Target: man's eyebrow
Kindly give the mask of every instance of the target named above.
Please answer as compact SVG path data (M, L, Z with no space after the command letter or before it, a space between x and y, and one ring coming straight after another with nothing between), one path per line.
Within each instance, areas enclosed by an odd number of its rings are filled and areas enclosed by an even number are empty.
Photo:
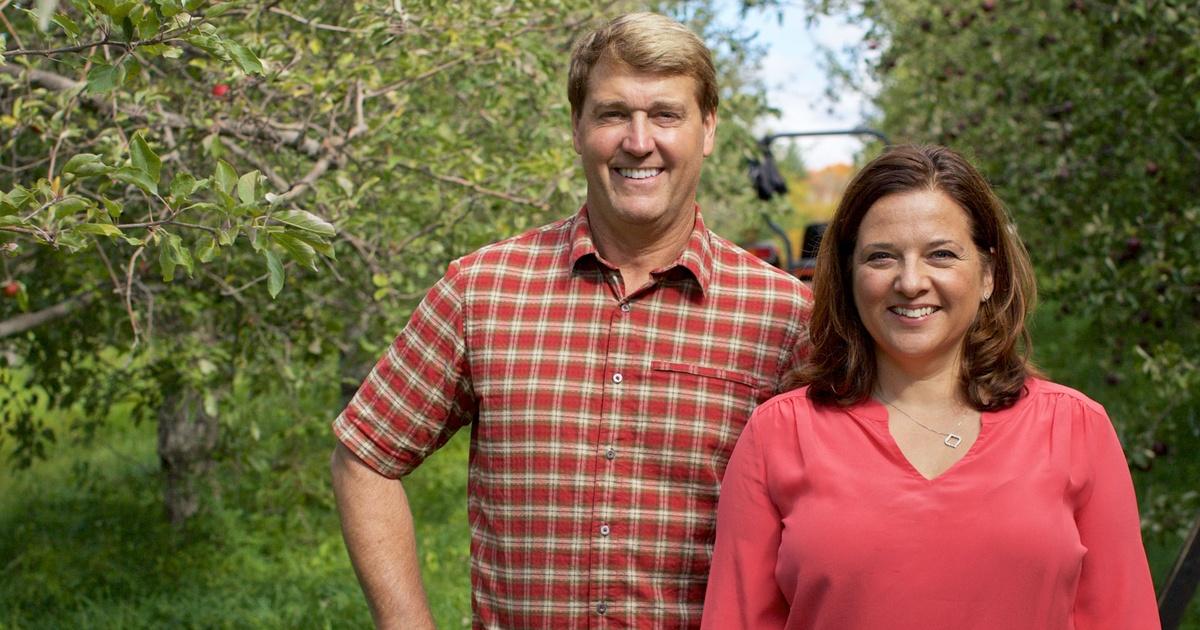
M649 110L672 109L682 109L686 107L686 103L682 100L666 99L661 99L651 102ZM591 108L595 110L610 109L614 109L621 110L630 109L628 102L620 99L596 101Z

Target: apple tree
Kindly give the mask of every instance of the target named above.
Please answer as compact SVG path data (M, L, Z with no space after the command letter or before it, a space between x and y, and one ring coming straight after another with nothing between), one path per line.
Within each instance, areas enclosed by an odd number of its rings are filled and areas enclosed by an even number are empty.
M833 69L848 89L867 86L875 92L880 126L896 141L934 142L960 148L975 158L1013 214L1039 271L1042 289L1065 315L1091 323L1090 342L1103 346L1105 359L1094 369L1110 386L1135 379L1149 383L1117 421L1133 465L1147 469L1174 439L1200 430L1196 417L1200 379L1196 358L1200 353L1200 153L1200 17L1194 2L1183 0L1065 0L1048 3L984 1L967 3L932 0L859 1L815 0L807 3L816 13L854 15L868 30L851 63ZM1191 511L1180 502L1181 514L1190 519Z
M168 516L178 524L198 510L197 480L211 464L223 429L254 431L253 422L228 406L231 387L253 394L342 385L350 391L449 260L485 243L576 211L584 185L575 165L565 93L566 55L574 38L606 16L639 7L635 3L585 0L325 3L194 0L0 0L0 432L0 443L19 466L41 458L64 431L86 438L116 412L157 423ZM749 200L740 161L754 149L748 126L765 108L757 86L741 77L757 55L745 36L717 28L708 3L663 3L663 8L698 25L716 43L725 86L719 155L709 162L705 213L715 225L737 225Z

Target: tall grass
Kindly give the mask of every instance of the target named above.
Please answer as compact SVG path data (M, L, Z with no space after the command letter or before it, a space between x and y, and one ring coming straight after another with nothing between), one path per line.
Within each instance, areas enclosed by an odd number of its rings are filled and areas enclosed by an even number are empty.
M245 395L231 402L219 461L200 513L178 532L166 523L160 497L161 489L153 426L135 425L117 413L91 444L59 444L48 459L25 471L0 470L0 628L358 628L370 626L369 614L344 550L328 480L328 460L333 441L328 426L340 405L336 385L326 391L310 390L298 397L286 392ZM418 534L431 602L441 629L469 626L468 533L465 516L466 440L458 437L406 482L414 510L419 514Z

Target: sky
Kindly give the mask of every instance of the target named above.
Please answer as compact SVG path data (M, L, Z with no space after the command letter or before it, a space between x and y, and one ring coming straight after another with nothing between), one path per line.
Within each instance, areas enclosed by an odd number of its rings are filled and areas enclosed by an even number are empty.
M840 101L834 105L825 95L828 82L821 64L825 56L819 51L820 45L840 52L846 45L855 45L862 41L862 30L858 27L827 18L810 27L806 23L803 11L798 7L784 9L782 25L778 21L776 11L749 13L743 21L738 14L737 1L729 1L721 14L732 25L740 21L744 30L758 32L758 42L767 48L760 77L768 88L768 99L771 105L781 111L781 118L767 122L759 132L821 131L847 129L863 124L866 104L860 95L843 93ZM861 142L851 135L832 137L775 141L777 156L786 142L794 142L800 147L803 160L810 171L835 163L852 163L855 154L861 147Z

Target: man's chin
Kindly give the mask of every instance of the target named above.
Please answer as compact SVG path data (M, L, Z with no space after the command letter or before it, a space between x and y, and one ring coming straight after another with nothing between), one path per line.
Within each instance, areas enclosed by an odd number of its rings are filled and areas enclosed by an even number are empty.
M682 213L670 207L659 204L623 204L613 208L610 214L612 218L630 225L642 225L649 226L671 221L677 216Z

